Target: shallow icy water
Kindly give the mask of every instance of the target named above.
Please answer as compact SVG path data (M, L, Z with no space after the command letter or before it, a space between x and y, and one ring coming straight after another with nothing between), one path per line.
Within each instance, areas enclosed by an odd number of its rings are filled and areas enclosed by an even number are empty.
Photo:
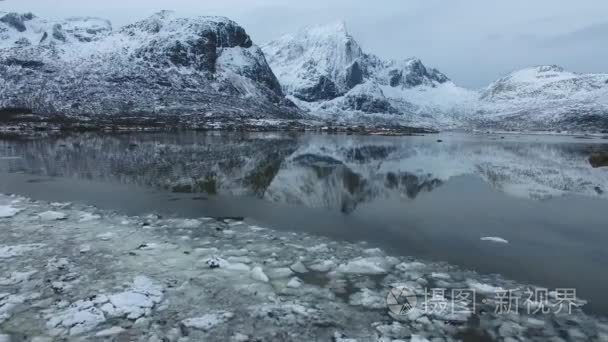
M365 241L394 255L412 256L426 260L443 261L485 274L497 273L509 278L552 288L576 288L580 296L588 300L585 311L602 315L608 315L608 299L604 288L608 281L608 260L605 212L608 207L608 168L593 168L588 157L596 151L608 151L607 140L541 136L494 136L447 134L418 137L375 137L274 134L163 133L159 134L75 135L58 138L0 141L0 192L18 193L40 200L82 202L132 215L151 213L180 217L244 217L248 223L262 225L278 230L310 233L353 242ZM501 238L481 240L485 237Z

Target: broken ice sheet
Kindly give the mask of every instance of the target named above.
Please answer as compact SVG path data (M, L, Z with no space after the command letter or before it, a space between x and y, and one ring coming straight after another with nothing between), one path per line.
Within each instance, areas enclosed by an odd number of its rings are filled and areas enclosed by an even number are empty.
M279 336L291 341L330 340L338 330L340 339L361 341L455 340L460 332L469 328L467 316L431 315L419 311L400 317L387 315L386 295L391 287L399 284L411 287L418 296L431 284L457 288L470 287L489 298L497 290L526 287L499 277L484 276L449 265L386 256L383 251L314 236L252 229L245 223L229 227L235 232L231 237L216 233L215 227L224 225L211 220L189 223L197 232L199 240L183 240L175 238L175 221L157 218L126 217L87 207L73 206L60 209L65 214L60 235L54 230L21 224L26 215L3 219L5 234L0 247L0 256L9 262L1 262L0 320L10 333L25 332L48 339L94 339L141 335L142 341L180 340L187 337L191 340L228 340L232 337L254 336L264 340L273 340ZM572 326L568 335L600 340L608 330L596 318L577 311L567 318ZM488 313L479 317L481 323L477 328L492 336L513 335L508 337L525 340L525 333L505 323L506 318L493 314L493 309L485 308ZM538 331L546 341L559 336L556 329L537 329L541 323L548 327L566 325L558 316L534 317L524 315L518 319L517 325ZM54 209L46 203L21 204L26 212L39 213ZM42 331L31 328L41 316L48 324ZM82 212L95 213L99 218L81 221ZM141 220L153 220L150 229L142 229ZM460 325L445 325L444 320L458 321ZM30 216L31 222L39 222L38 216ZM99 237L110 236L112 240L104 241Z
M7 205L0 205L0 219L5 218L9 218L14 216L23 210L24 209L18 208L17 208Z

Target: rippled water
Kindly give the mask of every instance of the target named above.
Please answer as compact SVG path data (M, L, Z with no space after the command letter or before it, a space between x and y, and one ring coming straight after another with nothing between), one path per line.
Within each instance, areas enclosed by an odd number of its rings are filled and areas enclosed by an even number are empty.
M449 262L485 273L499 273L518 280L556 288L575 287L582 297L590 300L589 310L608 314L608 299L603 288L608 281L607 223L608 195L608 168L590 164L589 157L599 151L608 151L608 140L541 136L495 136L447 134L412 137L390 137L330 136L307 134L149 133L112 135L77 135L31 140L0 140L0 191L17 193L52 201L80 201L131 214L159 212L165 215L239 217L277 229L309 232L352 241L364 241L399 254ZM510 241L507 245L482 241L481 237L499 237Z

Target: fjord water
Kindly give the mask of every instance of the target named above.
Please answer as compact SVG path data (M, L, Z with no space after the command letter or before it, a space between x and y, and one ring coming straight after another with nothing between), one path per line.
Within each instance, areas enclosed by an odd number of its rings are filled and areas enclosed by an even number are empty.
M184 217L242 217L250 222L276 229L325 235L335 239L361 242L398 254L451 263L484 273L500 274L505 277L550 288L576 288L579 296L590 301L585 311L608 316L608 298L603 287L608 283L608 222L608 168L593 168L588 159L594 152L608 152L608 140L534 135L470 135L451 133L424 136L390 137L273 133L186 133L86 134L37 139L0 140L0 192L17 193L41 200L82 202L133 215L153 213ZM508 244L481 241L481 237L499 237L508 240Z

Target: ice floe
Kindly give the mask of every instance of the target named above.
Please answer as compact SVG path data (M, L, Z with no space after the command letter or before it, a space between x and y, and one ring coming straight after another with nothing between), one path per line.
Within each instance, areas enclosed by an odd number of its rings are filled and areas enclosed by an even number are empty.
M250 274L251 278L257 281L264 282L269 282L269 278L264 272L262 268L262 267L257 266L252 269Z
M191 318L183 320L182 323L184 327L207 331L221 324L225 323L234 317L234 313L222 311L218 312L206 314L199 317Z
M16 215L20 212L22 211L22 209L13 207L8 205L0 205L0 219L3 218L8 218L12 217Z
M4 259L9 258L21 256L27 253L41 248L46 245L40 244L23 244L25 245L4 246L0 246L0 259Z
M63 220L67 218L67 216L65 213L57 211L46 211L39 214L38 215L39 219L45 221L50 221Z
M375 275L384 274L388 273L391 267L395 264L395 260L393 258L373 257L361 258L363 257L352 260L344 264L342 264L336 269L340 273L349 273L362 274Z
M483 237L479 240L484 241L497 243L508 244L509 242L509 241L503 238L499 237Z
M130 217L76 204L60 207L65 216L59 232L40 222L39 214L57 208L44 202L20 201L21 214L1 220L3 233L0 239L0 275L0 321L2 331L12 337L23 333L42 342L57 340L112 340L131 339L138 341L247 341L252 339L291 341L331 340L340 341L454 341L474 332L496 340L515 341L527 340L531 331L540 340L603 340L608 334L608 320L584 314L584 301L577 297L572 315L499 315L494 312L495 294L508 289L523 297L526 291L536 288L494 275L483 275L443 263L426 262L405 257L389 257L380 249L303 234L288 233L207 219L183 222L178 219L164 219L157 216ZM455 315L449 312L428 312L417 306L407 313L396 314L387 307L387 291L400 287L409 288L418 299L424 298L427 288L472 289L480 295L477 307L485 313L469 312L465 300L454 300ZM450 297L435 296L435 304L445 305ZM100 216L90 220L81 220L84 213ZM558 294L551 293L548 300L555 305ZM103 240L104 236L111 237L111 243ZM533 307L534 303L522 302Z

